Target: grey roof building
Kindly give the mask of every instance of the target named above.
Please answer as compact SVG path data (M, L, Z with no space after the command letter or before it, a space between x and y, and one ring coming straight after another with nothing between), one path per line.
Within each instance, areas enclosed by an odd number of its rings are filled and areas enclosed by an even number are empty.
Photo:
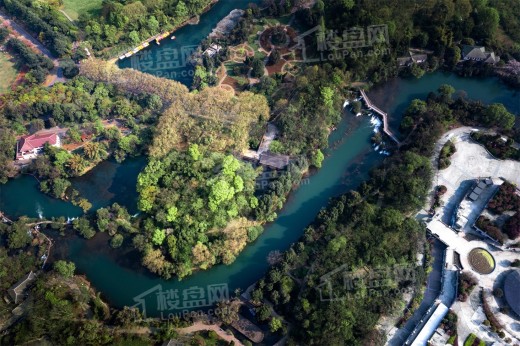
M493 64L497 63L501 59L494 54L494 52L489 52L485 50L485 47L481 46L464 45L462 51L462 58L465 60L470 60Z
M25 292L27 288L36 278L36 274L31 271L31 272L27 274L20 280L10 288L9 288L8 292L15 304L17 304L23 300Z
M262 153L260 156L260 163L261 165L270 167L276 169L282 169L286 167L289 163L290 159L290 157L286 155L275 154L269 153Z
M508 304L515 313L520 316L520 270L515 270L508 274L505 280L504 285L504 291L506 300Z

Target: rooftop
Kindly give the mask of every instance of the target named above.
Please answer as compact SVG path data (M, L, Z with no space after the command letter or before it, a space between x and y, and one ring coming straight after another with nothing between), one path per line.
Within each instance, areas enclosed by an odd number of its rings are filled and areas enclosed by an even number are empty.
M21 137L18 147L18 151L21 152L30 151L44 146L45 143L49 143L51 145L55 145L58 140L57 133L50 133L40 134L36 133L34 134Z
M504 283L504 291L506 300L508 304L515 313L520 316L520 270L515 270L510 273L507 276Z
M33 282L35 280L36 276L33 272L34 271L32 271L27 274L9 289L8 292L10 296L13 300L15 304L17 304L22 300L24 292L29 284Z

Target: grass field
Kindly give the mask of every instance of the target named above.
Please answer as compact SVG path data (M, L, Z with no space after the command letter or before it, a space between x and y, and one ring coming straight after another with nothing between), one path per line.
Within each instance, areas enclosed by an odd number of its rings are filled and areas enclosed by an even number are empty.
M102 0L64 0L63 11L73 20L77 20L81 14L85 13L86 14L95 15L101 10L102 4Z
M18 73L17 69L15 67L15 63L9 59L8 54L7 56L4 52L0 52L0 94L2 94L9 90Z

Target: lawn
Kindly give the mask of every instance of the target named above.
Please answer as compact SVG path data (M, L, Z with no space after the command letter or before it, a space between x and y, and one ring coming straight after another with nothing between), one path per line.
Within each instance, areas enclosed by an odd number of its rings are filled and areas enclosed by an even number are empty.
M0 94L7 92L10 88L14 80L16 79L18 72L15 66L14 60L9 57L6 53L0 51Z
M470 334L467 338L464 343L464 346L484 346L486 345L485 342L477 338L474 334Z
M63 0L63 11L73 20L77 20L81 14L89 14L94 16L101 10L102 6L102 0Z

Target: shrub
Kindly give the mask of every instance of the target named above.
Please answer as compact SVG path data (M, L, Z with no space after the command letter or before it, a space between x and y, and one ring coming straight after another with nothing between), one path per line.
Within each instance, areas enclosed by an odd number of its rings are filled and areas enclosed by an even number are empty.
M492 238L496 240L501 243L502 243L506 240L504 235L500 229L493 224L491 220L483 216L480 216L476 223L476 227L478 228L487 234Z
M483 290L481 292L482 306L487 319L489 322L493 330L499 331L503 328L499 321L494 314L491 309L487 301L486 296Z
M512 217L507 220L504 226L504 233L512 240L514 240L520 236L520 212L516 212Z
M503 290L499 288L495 288L493 291L493 295L498 298L502 298L504 295Z
M488 209L497 214L501 214L506 211L519 210L520 208L520 197L516 193L516 186L508 182L504 182L500 187L498 193L492 198L488 204Z

